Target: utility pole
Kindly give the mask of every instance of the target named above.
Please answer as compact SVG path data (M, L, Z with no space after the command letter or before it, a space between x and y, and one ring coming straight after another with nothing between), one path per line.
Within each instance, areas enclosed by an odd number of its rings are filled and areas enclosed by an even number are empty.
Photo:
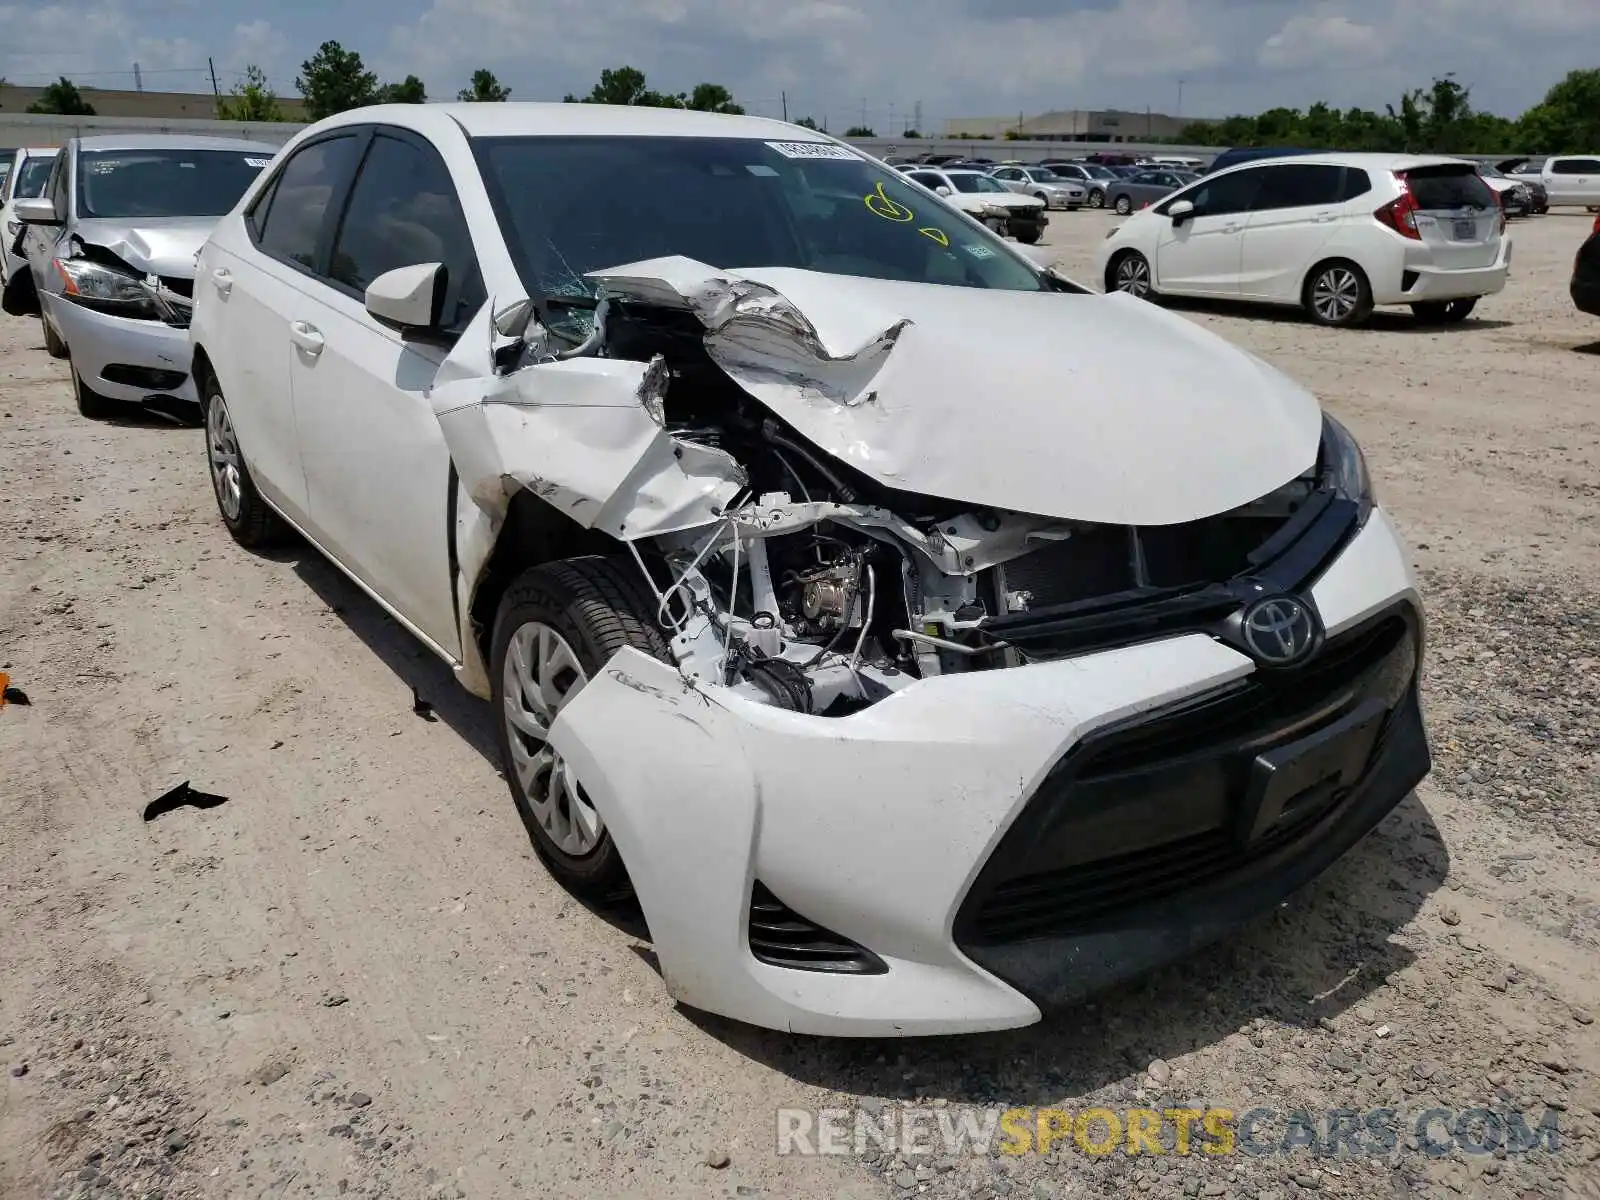
M896 106L894 102L890 102L889 107L890 120L889 125L889 136L898 136L898 128L896 122Z
M135 90L142 93L142 78L140 64L136 61L133 65L133 71L135 82Z
M923 127L923 102L919 100L915 102L914 108L913 127L920 133L926 133Z
M861 109L861 120L860 124L862 128L867 128L867 100L863 97Z
M788 113L786 91L781 92L782 116L783 121L787 122L789 119Z
M208 64L215 97L220 98L220 89L218 83L213 59L208 55Z
M1181 77L1178 81L1177 98L1177 109L1175 116L1181 118L1183 110L1183 92L1185 81Z

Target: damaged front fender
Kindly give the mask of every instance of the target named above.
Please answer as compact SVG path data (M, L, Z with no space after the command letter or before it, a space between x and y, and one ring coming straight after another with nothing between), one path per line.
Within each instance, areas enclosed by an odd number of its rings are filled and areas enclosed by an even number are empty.
M464 379L437 386L431 400L457 471L473 503L498 519L505 514L511 497L520 489L529 489L581 525L627 540L701 526L715 520L745 486L744 470L730 454L669 436L657 418L665 376L662 364L591 358L531 365L506 376Z

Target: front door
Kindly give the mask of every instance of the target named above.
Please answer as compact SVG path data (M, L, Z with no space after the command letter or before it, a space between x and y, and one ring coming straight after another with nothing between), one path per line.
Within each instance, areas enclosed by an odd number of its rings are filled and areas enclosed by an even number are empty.
M1163 201L1156 211L1164 215L1176 201L1187 200L1195 206L1193 213L1178 223L1164 218L1157 240L1155 271L1157 291L1225 297L1238 296L1243 242L1242 235L1260 180L1260 168L1229 173L1203 181Z
M444 160L415 134L385 130L373 136L333 241L324 285L303 298L290 323L292 393L314 537L350 571L448 655L460 656L449 561L450 456L429 399L435 376L456 335L486 300L470 235ZM436 262L445 265L449 281L441 316L441 337L407 336L378 322L364 309L364 290L377 276L396 268Z

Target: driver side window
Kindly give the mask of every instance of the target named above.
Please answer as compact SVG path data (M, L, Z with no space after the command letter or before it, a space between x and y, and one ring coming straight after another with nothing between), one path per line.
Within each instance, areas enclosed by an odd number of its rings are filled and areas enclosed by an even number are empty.
M1234 214L1249 211L1254 202L1265 175L1265 168L1256 168L1210 178L1178 194L1162 207L1163 212L1176 200L1185 199L1194 204L1196 216L1213 216Z

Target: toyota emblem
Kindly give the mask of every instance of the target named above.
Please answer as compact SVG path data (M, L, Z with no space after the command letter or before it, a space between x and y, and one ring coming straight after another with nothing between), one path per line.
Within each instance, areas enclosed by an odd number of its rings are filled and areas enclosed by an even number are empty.
M1286 667L1300 662L1315 650L1320 639L1320 623L1308 606L1289 596L1275 596L1258 600L1245 609L1241 619L1240 634L1246 647L1261 664L1272 667Z

